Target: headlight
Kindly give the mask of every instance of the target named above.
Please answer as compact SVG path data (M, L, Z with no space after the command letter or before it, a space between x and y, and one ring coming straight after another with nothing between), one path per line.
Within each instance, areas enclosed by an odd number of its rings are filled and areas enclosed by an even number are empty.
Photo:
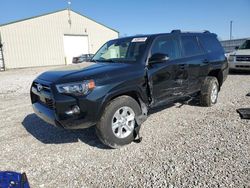
M89 91L94 89L95 88L95 84L94 80L87 80L89 81L78 82L62 84L56 85L56 87L59 93L70 94L76 95L77 96L86 95Z
M229 62L234 62L235 60L235 55L230 55L228 59Z

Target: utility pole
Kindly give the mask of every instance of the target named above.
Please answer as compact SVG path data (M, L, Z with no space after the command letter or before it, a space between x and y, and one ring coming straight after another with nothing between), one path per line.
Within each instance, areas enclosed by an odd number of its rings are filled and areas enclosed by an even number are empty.
M71 2L72 1L68 0L68 22L71 27L72 22L71 21L71 13L70 15L71 7Z
M232 40L232 33L233 21L230 21L230 40Z

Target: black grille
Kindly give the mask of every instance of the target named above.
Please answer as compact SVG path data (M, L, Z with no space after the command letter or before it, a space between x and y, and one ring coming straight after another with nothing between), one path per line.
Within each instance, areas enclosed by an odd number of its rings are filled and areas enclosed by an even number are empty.
M40 83L35 82L31 85L38 91L34 93L33 94L34 98L34 102L37 102L51 109L52 109L56 108L54 106L54 102L52 98L51 100L51 91L50 86ZM40 88L40 89L38 88L39 86ZM47 97L50 96L49 98Z
M242 56L236 56L236 61L250 61L250 56L240 55Z
M241 68L250 68L250 65L236 65L236 67Z

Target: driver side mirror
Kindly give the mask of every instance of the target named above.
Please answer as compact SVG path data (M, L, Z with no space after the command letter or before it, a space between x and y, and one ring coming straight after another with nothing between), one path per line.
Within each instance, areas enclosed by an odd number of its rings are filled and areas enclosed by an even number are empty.
M170 59L168 55L160 53L155 53L157 54L153 54L149 59L149 64L160 63L168 61Z
M235 50L238 50L239 48L239 46L237 46L236 45Z

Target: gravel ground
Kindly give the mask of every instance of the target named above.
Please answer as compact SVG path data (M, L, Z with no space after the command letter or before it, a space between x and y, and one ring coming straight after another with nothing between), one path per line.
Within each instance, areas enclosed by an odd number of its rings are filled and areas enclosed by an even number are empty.
M235 109L242 107L250 107L250 97L245 96L250 90L250 75L241 74L229 75L220 93L218 104L210 108L200 107L194 104L177 107L181 104L176 104L171 107L154 111L143 125L141 132L143 139L140 144L133 143L118 150L109 149L102 145L95 135L94 128L76 131L69 131L56 128L45 123L34 114L31 107L29 96L29 88L32 81L38 74L50 68L44 68L12 70L0 73L0 170L8 170L26 172L32 187L136 187L157 186L166 187L250 187L250 121L240 119Z

